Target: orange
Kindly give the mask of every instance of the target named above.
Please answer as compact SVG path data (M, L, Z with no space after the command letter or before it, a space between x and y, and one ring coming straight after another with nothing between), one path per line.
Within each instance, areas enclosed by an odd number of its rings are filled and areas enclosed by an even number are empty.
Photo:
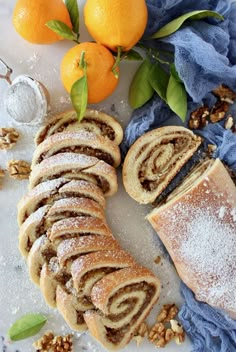
M51 30L45 25L47 21L54 20L59 20L63 22L72 28L72 26L69 13L65 5L62 0L18 0L15 6L13 14L13 24L16 30L23 38L32 43L39 44L47 44L55 42L64 39L58 35Z
M118 78L116 78L112 70L115 60L110 51L105 47L98 43L84 42L73 47L67 52L62 61L61 66L61 79L66 90L70 92L72 85L80 78L84 75L84 70L79 67L81 54L84 50L85 53L85 59L87 66L88 92L88 103L97 103L108 97L115 89L118 83Z
M84 16L85 24L90 34L95 40L95 41L104 45L114 51L117 51L117 47L121 46L123 51L126 51L130 49L137 43L144 33L147 23L148 14L145 0L87 0L84 9Z

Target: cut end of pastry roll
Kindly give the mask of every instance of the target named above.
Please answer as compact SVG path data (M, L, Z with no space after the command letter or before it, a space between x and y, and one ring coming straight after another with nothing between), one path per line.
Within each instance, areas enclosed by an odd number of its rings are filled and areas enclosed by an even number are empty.
M168 251L182 280L195 294L197 299L219 309L223 309L235 318L236 314L236 302L235 298L236 286L236 263L235 256L236 234L236 188L226 169L218 158L217 160L205 160L191 172L182 183L167 199L166 203L152 211L147 218L161 239Z
M97 310L91 310L84 313L84 317L91 334L108 350L119 350L126 346L132 338L136 330L146 318L153 306L159 298L160 292L160 282L148 269L138 266L134 267L126 268L107 275L95 284L92 290L91 297L93 304Z
M201 138L193 134L193 132L183 127L177 126L169 126L156 129L149 132L140 137L131 147L125 158L123 169L123 178L124 186L128 194L139 203L144 204L153 203L179 171L182 167L192 156L199 147L201 143Z
M38 164L43 160L51 156L59 153L70 152L75 153L84 154L88 156L93 156L99 159L104 161L114 167L118 167L120 163L121 159L120 152L118 145L106 138L84 130L81 130L77 132L64 132L55 134L50 136L39 145L36 149L34 153L32 163L32 167Z
M49 119L44 126L40 129L35 138L36 145L42 143L45 139L54 134L65 131L71 131L76 132L82 129L84 129L89 132L92 132L107 138L112 141L118 145L120 144L123 138L123 131L121 126L114 117L99 111L87 109L84 117L82 121L78 123L77 113L73 110L64 112Z
M89 180L99 186L102 190L105 196L110 196L116 193L118 187L117 184L117 178L115 169L111 166L103 161L91 156L87 156L82 154L66 153L59 153L61 154L54 155L44 160L39 164L34 167L31 173L29 187L31 189L40 183L48 180L62 177L68 179Z

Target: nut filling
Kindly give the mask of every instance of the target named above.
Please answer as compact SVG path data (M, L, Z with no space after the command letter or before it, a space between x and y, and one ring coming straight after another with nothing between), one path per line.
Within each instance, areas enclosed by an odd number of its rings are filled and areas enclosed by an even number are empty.
M148 305L152 299L155 293L156 288L146 282L141 282L143 283L133 284L120 289L117 293L110 298L109 302L109 306L111 306L112 302L121 295L126 293L130 293L134 292L135 293L139 291L146 291L146 297L138 312L133 316L129 323L125 325L119 329L114 329L106 327L106 331L107 331L106 335L108 339L114 344L118 344L124 336L127 331L134 325L137 319L138 319L142 312ZM125 303L130 303L130 307L120 314L119 315L119 319L121 319L127 315L127 314L131 313L137 301L137 299L134 294L134 297L130 297L130 298L125 300ZM109 315L109 319L113 321L118 321L117 316L113 315ZM135 330L134 333L135 335Z
M97 157L98 159L102 160L111 165L114 166L114 160L111 155L99 149L94 148L87 146L79 145L81 146L72 146L63 148L50 155L50 156L55 155L60 153L69 152L80 153L89 156ZM39 157L38 162L39 163L47 157L47 153L44 153Z
M150 192L156 189L159 184L161 184L165 177L169 172L175 166L177 162L184 154L187 150L194 148L195 142L187 138L181 137L172 139L170 142L168 139L162 141L162 144L154 150L145 155L145 159L143 160L139 170L138 175L140 182L142 186L145 190Z

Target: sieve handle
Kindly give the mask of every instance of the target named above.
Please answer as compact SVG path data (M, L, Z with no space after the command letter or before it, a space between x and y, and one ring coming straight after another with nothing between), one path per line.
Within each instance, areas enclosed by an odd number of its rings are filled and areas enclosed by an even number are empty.
M0 73L0 79L5 79L11 86L12 82L10 77L13 71L0 57L0 63L5 67L7 71L5 75L1 75Z

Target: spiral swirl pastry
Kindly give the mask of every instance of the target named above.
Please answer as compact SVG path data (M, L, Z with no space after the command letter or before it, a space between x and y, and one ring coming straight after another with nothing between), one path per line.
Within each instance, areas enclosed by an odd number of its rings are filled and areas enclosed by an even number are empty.
M169 126L153 130L140 137L131 147L125 159L123 169L123 180L126 191L133 199L142 204L146 204L154 202L180 170L184 164L188 161L199 147L201 143L201 138L195 135L189 130L183 127L175 126Z
M109 350L115 350L123 348L132 338L136 330L149 313L151 308L158 298L160 291L160 284L156 277L151 272L145 268L140 266L132 266L111 273L105 276L93 286L91 294L91 300L97 310L90 310L85 312L84 317L91 334Z
M98 136L102 136L110 140L116 144L116 146L120 144L123 138L123 131L119 123L111 116L99 111L87 109L83 119L79 124L76 112L73 110L61 113L55 116L48 120L44 126L39 130L35 138L36 145L40 144L50 136L57 133L61 132L70 131L77 131L83 130L97 134Z
M36 148L32 162L32 167L38 164L43 160L53 155L60 153L69 152L83 154L96 157L104 161L114 167L118 167L121 160L120 155L120 151L118 145L106 138L99 136L94 133L88 132L84 130L81 130L77 132L70 132L58 133L53 135L49 137L45 140Z
M31 172L29 187L31 189L44 181L63 177L67 179L78 179L87 180L99 186L102 190L105 196L110 196L116 193L117 189L117 176L114 168L102 160L95 157L68 152L66 153L60 153L43 160L41 163L36 165Z

